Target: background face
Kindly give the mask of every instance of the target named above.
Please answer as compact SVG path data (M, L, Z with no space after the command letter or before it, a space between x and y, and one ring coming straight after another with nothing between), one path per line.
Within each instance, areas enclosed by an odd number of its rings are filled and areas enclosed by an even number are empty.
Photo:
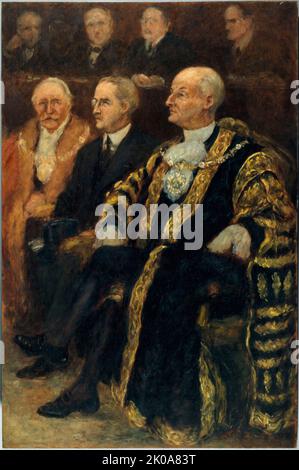
M49 41L50 49L55 55L62 56L66 53L73 43L73 39L74 33L71 25L64 20L57 19L52 21L49 25Z
M232 41L236 41L242 38L249 28L249 21L247 18L243 18L240 10L236 7L232 6L227 9L225 13L225 26L227 33L227 38Z
M121 101L117 98L116 94L117 88L114 84L108 82L104 82L97 86L95 91L94 98L92 101L93 111L94 116L96 120L96 125L97 129L101 130L108 133L113 133L120 129L120 123L124 116L125 112Z
M41 22L39 18L32 15L27 15L22 18L21 23L18 27L17 31L23 42L25 46L29 48L33 48L40 39L41 27Z
M35 99L33 104L39 121L42 127L46 128L49 132L54 131L60 126L67 117L71 107L68 99L59 85L52 83L48 83L40 86L35 95Z
M92 45L100 47L107 43L110 39L112 35L113 27L112 21L108 14L103 11L99 10L93 10L86 13L84 17L84 21L86 34L89 41Z
M164 36L168 30L168 25L166 24L162 14L159 10L153 8L149 8L144 11L141 20L141 30L143 38L151 43L155 42L160 38Z

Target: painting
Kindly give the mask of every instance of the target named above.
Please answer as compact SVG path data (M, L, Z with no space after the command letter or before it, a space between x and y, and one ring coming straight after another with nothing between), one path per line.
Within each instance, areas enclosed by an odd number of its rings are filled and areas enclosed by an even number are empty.
M297 399L296 218L297 84L297 5L295 1L279 2L49 2L2 2L2 81L4 89L2 116L2 318L5 359L3 378L3 446L7 448L135 449L142 448L295 448L297 437Z

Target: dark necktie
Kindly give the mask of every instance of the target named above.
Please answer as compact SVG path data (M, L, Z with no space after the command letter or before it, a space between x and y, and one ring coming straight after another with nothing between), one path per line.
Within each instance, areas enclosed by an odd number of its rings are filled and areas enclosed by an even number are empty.
M106 163L108 163L113 154L112 149L112 142L109 136L107 136L103 152L103 155Z
M240 58L241 52L240 48L238 47L235 51L235 56L237 60Z
M90 53L95 52L96 53L100 53L102 49L98 47L92 47L94 48L90 48Z
M89 64L91 68L93 68L95 67L98 56L101 52L102 50L101 48L97 47L91 47L89 50ZM98 55L92 55L94 54L98 54Z
M148 57L152 57L155 51L155 46L154 48L152 44L149 44L146 50L147 54Z

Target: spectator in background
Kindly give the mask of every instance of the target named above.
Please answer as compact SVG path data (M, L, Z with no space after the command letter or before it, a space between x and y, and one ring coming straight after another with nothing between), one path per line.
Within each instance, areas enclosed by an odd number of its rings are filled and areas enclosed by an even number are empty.
M165 9L158 6L145 8L141 18L141 33L142 37L133 42L130 47L125 62L125 66L129 72L138 87L152 88L164 86L165 82L169 82L178 71L187 66L195 63L195 56L191 46L187 41L175 35L169 31L171 25L169 17Z
M230 74L241 76L247 76L264 72L276 74L286 79L286 72L282 66L280 51L272 51L270 43L270 38L265 37L262 33L256 31L254 14L251 9L240 4L236 4L228 7L225 11L224 15L227 38L232 44L230 52L229 69Z
M134 82L141 90L141 104L139 112L136 116L137 121L143 130L151 133L160 139L165 139L173 137L176 133L176 128L168 120L168 113L165 103L167 96L167 88L175 74L180 70L195 63L195 55L190 44L185 40L175 35L169 31L171 24L167 11L163 7L157 6L144 9L141 19L141 37L131 44L124 62L124 69L132 78Z
M237 115L256 129L260 130L266 134L287 144L284 140L286 135L285 128L281 124L287 119L288 107L288 89L292 74L290 70L291 58L287 59L288 51L283 45L281 41L273 47L274 37L261 31L257 28L256 21L252 8L236 3L227 7L224 14L225 26L227 34L227 38L232 44L226 56L226 79L230 106L226 113ZM280 110L279 115L276 110Z
M49 54L49 65L48 67L51 72L66 74L68 71L68 64L70 57L71 50L73 46L74 40L74 29L72 24L62 15L59 15L52 18L49 23L48 28Z
M33 11L24 11L17 19L17 32L9 41L5 47L3 52L4 60L4 64L8 71L12 72L19 71L33 72L41 70L47 66L47 55L41 43L41 32L42 20L41 16Z
M80 75L92 75L102 76L107 75L119 68L123 55L123 47L121 43L112 39L114 28L114 21L111 13L107 8L93 8L85 12L84 17L84 23L86 38L84 43L76 45L73 50L71 56L71 68L68 69Z

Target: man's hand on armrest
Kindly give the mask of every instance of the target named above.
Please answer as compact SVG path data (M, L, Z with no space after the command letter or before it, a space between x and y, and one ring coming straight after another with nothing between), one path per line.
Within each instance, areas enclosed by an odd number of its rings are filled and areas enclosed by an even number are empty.
M102 225L100 229L96 230L96 238L94 244L94 248L97 249L103 246L125 246L129 243L127 239L119 238L117 236L117 226L116 226L112 224L108 224L106 225Z
M94 246L95 236L94 230L90 230L79 233L79 235L65 239L59 246L59 254L72 254L80 259L81 267L84 267L91 258L95 250Z
M65 253L74 251L75 248L79 246L88 245L92 245L95 239L95 234L93 230L86 230L88 231L81 232L79 235L67 238L64 240L62 242L59 246L59 251Z
M215 253L226 254L232 254L240 258L244 261L246 261L250 258L251 238L249 232L243 226L238 224L234 224L227 227L210 243L208 244L208 248L211 252Z

